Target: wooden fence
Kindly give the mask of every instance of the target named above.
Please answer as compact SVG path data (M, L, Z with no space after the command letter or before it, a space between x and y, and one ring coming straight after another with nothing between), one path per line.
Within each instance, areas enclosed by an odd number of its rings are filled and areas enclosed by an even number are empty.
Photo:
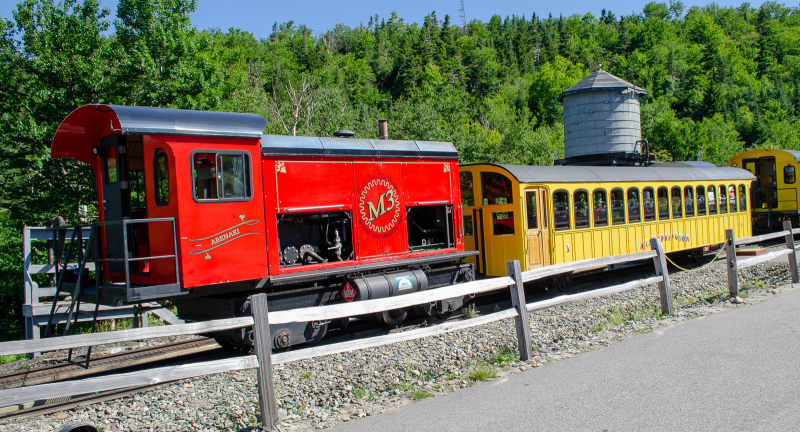
M531 356L528 313L580 300L604 296L651 284L658 284L662 313L673 314L672 297L664 252L659 239L653 238L649 251L555 265L522 272L518 261L508 262L508 276L475 281L393 297L283 311L269 312L266 294L261 293L252 296L251 316L158 327L134 329L102 333L0 343L0 355L83 347L117 342L202 333L252 327L255 335L255 355L156 368L107 376L31 386L0 391L0 406L154 384L224 372L257 368L261 420L265 429L273 430L278 421L272 374L272 365L438 335L514 317L517 334L519 358L527 361ZM270 324L331 320L392 310L458 297L500 290L509 288L512 304L511 308L470 319L439 324L392 334L277 353L271 353ZM523 283L552 276L648 259L653 259L656 276L592 290L529 303L525 301ZM779 237L769 235L739 240L739 245ZM791 248L791 252L781 252L794 258L794 244L788 231L787 249ZM752 259L739 261L739 268L750 264ZM796 281L796 263L791 277ZM731 249L736 244L731 238Z

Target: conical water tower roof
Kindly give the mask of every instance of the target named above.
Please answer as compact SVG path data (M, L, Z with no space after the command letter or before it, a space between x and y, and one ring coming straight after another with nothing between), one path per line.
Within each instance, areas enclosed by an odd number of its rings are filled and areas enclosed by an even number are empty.
M646 94L645 90L599 68L598 70L571 87L563 92L557 99L561 102L565 96L583 92L609 90L621 90L630 89L639 94Z

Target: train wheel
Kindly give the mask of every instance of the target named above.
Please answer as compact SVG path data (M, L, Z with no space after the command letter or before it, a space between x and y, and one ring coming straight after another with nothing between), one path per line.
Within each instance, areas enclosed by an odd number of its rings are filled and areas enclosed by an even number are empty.
M406 308L384 311L381 315L382 320L386 325L390 327L394 327L400 325L406 318L408 313Z

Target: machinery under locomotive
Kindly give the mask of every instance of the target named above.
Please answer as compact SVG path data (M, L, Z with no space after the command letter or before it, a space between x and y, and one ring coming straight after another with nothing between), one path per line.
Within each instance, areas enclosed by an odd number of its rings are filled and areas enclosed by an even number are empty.
M92 301L112 305L163 299L175 301L183 318L200 320L249 314L247 296L258 291L267 292L271 311L398 295L474 279L472 266L463 261L476 253L464 250L457 153L452 143L261 135L266 121L257 115L87 104L73 112L60 125L53 140L52 157L69 157L92 165L96 176L99 220L93 228L95 283L84 290ZM272 328L276 348L321 339L330 323L298 323ZM421 309L425 314L446 313L461 307L464 299L450 299ZM379 318L391 326L401 322L407 311L386 312ZM247 342L249 334L226 334L229 343Z

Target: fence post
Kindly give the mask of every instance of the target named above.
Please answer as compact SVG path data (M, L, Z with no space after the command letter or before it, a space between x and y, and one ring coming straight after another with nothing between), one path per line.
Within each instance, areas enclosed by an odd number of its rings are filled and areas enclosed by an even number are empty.
M738 285L736 251L734 234L732 229L728 229L725 231L726 237L725 249L727 261L727 277L729 292L729 296L734 298L738 297L739 291Z
M515 317L516 331L518 342L519 358L523 361L530 360L531 354L530 331L523 283L521 275L520 263L517 259L507 263L509 277L514 280L514 284L510 285L511 297L512 303L517 312L517 316Z
M255 342L255 350L259 366L258 373L259 400L260 404L262 425L265 430L272 431L278 422L278 415L273 383L271 354L272 340L269 329L267 297L264 292L251 296L251 311L254 321L253 329Z
M655 251L657 255L653 259L655 271L657 276L661 276L663 279L658 285L659 290L662 314L674 315L671 289L667 264L665 254L660 239L656 237L650 238L651 249Z
M794 245L794 241L791 222L787 220L783 222L783 228L788 231L786 237L786 246L790 251L788 258L792 281L792 283L797 283L799 279L798 278L798 271L796 257L796 250Z

